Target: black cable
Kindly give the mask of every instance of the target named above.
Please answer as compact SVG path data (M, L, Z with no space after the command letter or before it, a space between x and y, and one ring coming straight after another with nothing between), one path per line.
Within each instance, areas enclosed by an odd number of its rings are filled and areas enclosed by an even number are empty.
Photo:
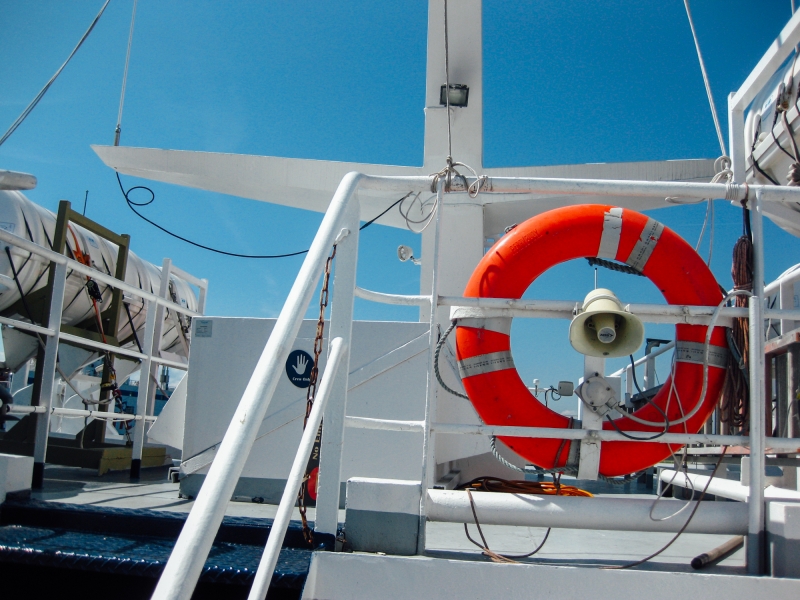
M751 227L750 212L748 208L743 204L743 235L747 236L752 242L752 232Z
M365 229L369 226L373 224L376 220L383 216L387 213L393 208L408 198L413 192L409 192L406 196L402 197L391 205L377 216L367 222L359 228L359 232Z
M20 299L31 323L35 325L36 323L32 316L32 312L27 302L26 297L23 291L19 280L17 271L14 264L9 246L5 246L5 251L8 257L15 283L20 295ZM42 344L44 343L38 331L36 334Z
M134 339L140 353L144 354L143 349L137 334L133 321L129 306L127 303L123 302L123 305L125 309Z
M665 426L664 430L650 437L642 437L632 436L626 433L619 428L614 419L611 418L610 415L606 415L607 420L611 423L612 427L620 434L629 439L636 441L645 441L658 439L667 433L669 428L669 422L663 410L655 404L648 401L652 406L658 409L665 418Z
M760 166L757 159L755 157L755 149L758 143L759 134L760 126L760 120L759 125L754 135L753 143L751 147L751 159L753 163L754 168L763 176L775 185L780 185L778 181L765 172Z
M638 383L636 376L635 366L635 362L633 357L631 353L629 356L631 364L631 371L633 379L634 384L637 390L641 395L642 391Z
M136 206L142 207L151 204L155 198L154 192L148 186L133 186L126 191L123 186L118 171L116 174L120 189L130 209L138 216L142 219L163 232L173 237L196 247L220 254L239 258L260 259L270 259L290 257L306 254L308 250L282 254L272 255L253 255L234 253L213 248L193 241L179 235L159 225L146 217L136 210ZM135 202L129 198L129 193L137 189L141 189L149 193L151 197L147 202Z
M155 199L155 194L151 188L141 185L133 186L126 191L123 186L118 172L115 172L121 192L129 208L139 217L156 228L169 235L184 242L199 248L220 254L239 258L256 259L271 259L284 258L302 255L308 253L308 249L300 251L289 253L270 255L254 255L235 253L218 249L195 242L177 234L163 227L141 214L135 207L141 207L149 205L153 203ZM364 230L404 200L410 195L410 193L395 202L385 210L375 217L360 227L359 231ZM144 202L137 202L129 198L129 195L132 191L140 189L150 194L150 199Z

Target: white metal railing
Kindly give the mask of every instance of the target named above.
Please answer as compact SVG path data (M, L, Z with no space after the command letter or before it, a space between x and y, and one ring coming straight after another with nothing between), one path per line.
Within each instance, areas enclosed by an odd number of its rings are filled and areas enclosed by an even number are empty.
M623 373L630 372L634 366L640 366L657 357L673 349L675 345L674 341L668 342L670 343L665 344L648 354L634 361L633 365L628 365L614 372L609 376L621 376Z
M341 365L342 359L348 348L341 337L331 339L329 359L324 373L295 458L277 511L248 598L252 600L262 600L266 597L282 545L305 473L305 469L311 454L324 409L331 392L333 382Z
M394 305L423 306L429 305L431 301L431 296L427 295L408 295L390 294L372 291L356 286L355 289L355 296L370 301Z
M143 421L154 422L158 418L154 416L144 416L125 413L113 413L97 410L89 410L73 409L58 407L51 407L48 414L55 415L59 415L71 417L78 417L118 421ZM47 407L39 405L35 406L18 405L11 404L7 405L9 414L43 414L48 412Z
M512 317L573 319L576 309L583 303L574 301L552 301L472 297L466 298L448 296L439 298L439 306L451 306L450 319L469 318ZM716 308L715 306L669 305L656 304L627 304L624 308L646 322L664 324L708 324ZM748 318L748 308L738 307L724 307L719 310L718 326L730 326L732 318ZM764 314L765 318L780 319L800 319L800 309L765 309Z
M159 582L153 597L160 599L188 599L192 594L224 513L271 400L331 246L339 243L329 339L340 337L349 348L352 326L352 305L356 293L355 272L358 244L359 204L353 193L360 187L390 191L429 190L434 180L430 177L372 177L350 172L339 185L254 371ZM711 197L746 198L748 190L745 186L695 183L549 179L545 178L489 178L484 185L485 193L541 192L562 194L665 197L670 196L704 198ZM337 523L342 442L349 356L347 349L339 376L333 377L331 396L324 416L325 426L320 468L316 528L321 533L335 536ZM753 232L757 240L755 253L756 281L763 275L763 256L761 218L761 201L800 201L800 189L781 186L751 186L749 190ZM431 418L435 411L436 386L432 379L432 361L429 376L423 448L423 484L432 472L430 434L436 430ZM714 307L677 307L657 308L652 315L668 318L665 322L708 322ZM490 299L439 299L436 286L437 268L433 269L431 304L463 306L471 302L480 308L488 307ZM404 297L361 290L358 294L371 300L419 305L428 300L423 297ZM749 312L751 323L764 319L763 288L757 284ZM753 453L760 455L763 464L763 427L754 420L749 442ZM536 312L518 304L511 308L506 300L504 305L495 307L505 316L517 316L508 311ZM754 369L759 365L757 351L763 353L763 344L754 343L751 348ZM753 386L751 406L762 406L757 386ZM570 435L606 435L595 431L571 430ZM726 316L742 316L742 309L724 309ZM437 217L434 253L438 252L439 213ZM431 310L431 332L436 324L436 310ZM776 316L786 316L786 311L776 311ZM424 518L424 497L420 510ZM567 307L571 316L574 302ZM564 438L565 429L557 433ZM751 414L763 412L755 408Z
M196 278L173 266L169 259L165 259L161 275L161 290L159 295L130 285L125 282L61 254L6 231L0 229L0 241L23 250L55 265L51 302L46 327L0 316L0 324L43 335L44 353L40 399L41 405L33 407L12 406L14 412L41 415L37 418L34 442L34 487L42 487L51 416L57 415L121 421L154 422L156 418L148 415L147 402L150 385L151 364L159 364L182 370L187 370L187 364L160 357L161 329L155 326L157 312L163 322L163 311L168 308L173 315L180 313L189 316L199 316L203 313L208 285L207 280ZM138 391L135 415L94 410L82 410L53 407L52 402L57 366L58 347L61 340L102 351L137 359L142 362L142 374ZM59 331L68 269L77 272L142 300L146 313L144 344L141 352ZM166 298L171 271L200 288L199 313ZM132 456L131 477L138 477L146 432L143 426L134 429Z
M233 418L201 490L156 588L154 598L167 599L190 598L227 505L271 400L284 363L301 323L331 244L341 240L331 317L331 338L339 337L349 346L352 321L359 210L353 194L358 187L400 192L432 190L432 177L371 177L356 173L346 174L336 191ZM754 291L745 315L744 309L725 309L724 317L749 317L751 381L762 381L764 362L763 322L765 315L800 320L798 311L764 311L763 202L800 202L800 189L784 186L744 185L745 167L744 110L800 40L800 11L796 13L739 91L729 97L730 142L735 184L590 180L545 178L487 178L481 182L481 197L467 199L472 204L493 193L520 194L527 200L531 193L605 196L715 198L749 202L754 240ZM338 506L341 445L349 356L348 349L339 375L332 380L331 396L324 417L326 426L321 459L316 529L333 534ZM750 388L751 425L748 440L751 450L750 486L753 491L748 500L748 572L759 574L764 570L764 517L763 490L765 441L764 437L764 386L754 385ZM430 434L437 425L432 423L437 394L430 367L423 445L423 485L431 469ZM672 313L673 307L658 315L666 322L708 322L708 307L695 307L700 313ZM357 295L373 300L414 305L425 301L419 297L378 299L382 294L361 290ZM437 262L440 211L437 215L431 299L437 299ZM515 308L503 307L503 316L516 316ZM436 310L431 310L431 333L436 322ZM424 521L426 502L424 493L420 511ZM451 194L453 204L466 195ZM721 436L707 436L703 439L721 441ZM475 182L475 178L466 178L466 187ZM558 430L562 437L572 430ZM465 306L464 299L458 299L458 306ZM594 430L591 435L606 435Z
M201 314L148 291L132 286L121 280L117 280L112 276L87 266L64 255L38 245L14 234L0 229L0 240L23 249L28 252L46 259L50 262L57 265L61 264L68 266L70 270L80 273L114 288L134 296L154 303L189 316L202 316Z
M434 422L429 425L430 431L440 434L451 434L576 440L593 439L601 441L631 441L631 438L613 430L565 429L533 427L443 423ZM748 436L707 434L665 433L657 438L647 437L635 440L648 443L693 444L703 444L715 446L749 446L750 441ZM391 431L422 432L426 426L426 421L406 421L347 416L346 425L352 428ZM779 438L769 437L767 450L771 453L793 453L800 452L800 438ZM625 432L632 437L636 437L637 431Z
M411 189L421 191L430 188L430 177L372 177L350 172L343 179L336 191L252 375L195 502L157 585L153 598L166 599L190 599L234 489L283 371L283 365L290 351L333 243L338 243L329 339L340 337L347 348L338 376L332 381L331 397L324 415L325 433L323 437L315 524L317 531L335 536L338 523L339 484L345 401L347 386L360 212L359 203L353 192L360 187L406 192Z

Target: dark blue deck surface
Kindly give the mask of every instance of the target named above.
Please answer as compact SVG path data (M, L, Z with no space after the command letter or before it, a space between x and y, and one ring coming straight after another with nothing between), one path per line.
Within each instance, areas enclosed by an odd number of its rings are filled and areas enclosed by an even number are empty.
M187 515L162 511L107 508L30 500L26 501L8 501L0 506L0 563L13 564L150 578L155 579L160 575ZM201 575L201 582L245 586L251 583L273 520L236 517L226 517ZM303 540L299 523L292 522L272 582L272 588L302 589L306 578L312 553Z

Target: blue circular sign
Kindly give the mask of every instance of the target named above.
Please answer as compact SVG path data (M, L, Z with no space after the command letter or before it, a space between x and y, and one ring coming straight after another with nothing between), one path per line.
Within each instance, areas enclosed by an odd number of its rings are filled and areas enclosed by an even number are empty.
M313 357L308 353L302 350L294 350L289 354L286 364L286 372L288 377L292 384L300 388L306 388L310 386L311 381L310 376L313 365Z

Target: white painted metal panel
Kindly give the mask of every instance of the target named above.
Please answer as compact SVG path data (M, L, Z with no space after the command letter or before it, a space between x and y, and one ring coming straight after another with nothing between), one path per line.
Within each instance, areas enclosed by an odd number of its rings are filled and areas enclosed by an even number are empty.
M194 336L188 379L183 455L185 461L220 443L262 349L275 324L275 319L259 319L212 317L193 321L211 324L209 337ZM427 323L373 322L355 321L353 325L353 340L351 370L354 374L347 410L349 415L386 419L420 420L424 418L427 345L414 344L415 352L394 353L399 363L388 369L391 358L380 358L427 333ZM286 479L301 436L306 390L294 386L285 375L281 380L243 472L242 478ZM341 481L357 476L414 479L420 477L422 434L352 429L346 429ZM293 348L312 353L316 321L305 320ZM320 370L324 370L326 360L322 355ZM207 466L196 473L207 473ZM360 371L365 377L355 376Z

